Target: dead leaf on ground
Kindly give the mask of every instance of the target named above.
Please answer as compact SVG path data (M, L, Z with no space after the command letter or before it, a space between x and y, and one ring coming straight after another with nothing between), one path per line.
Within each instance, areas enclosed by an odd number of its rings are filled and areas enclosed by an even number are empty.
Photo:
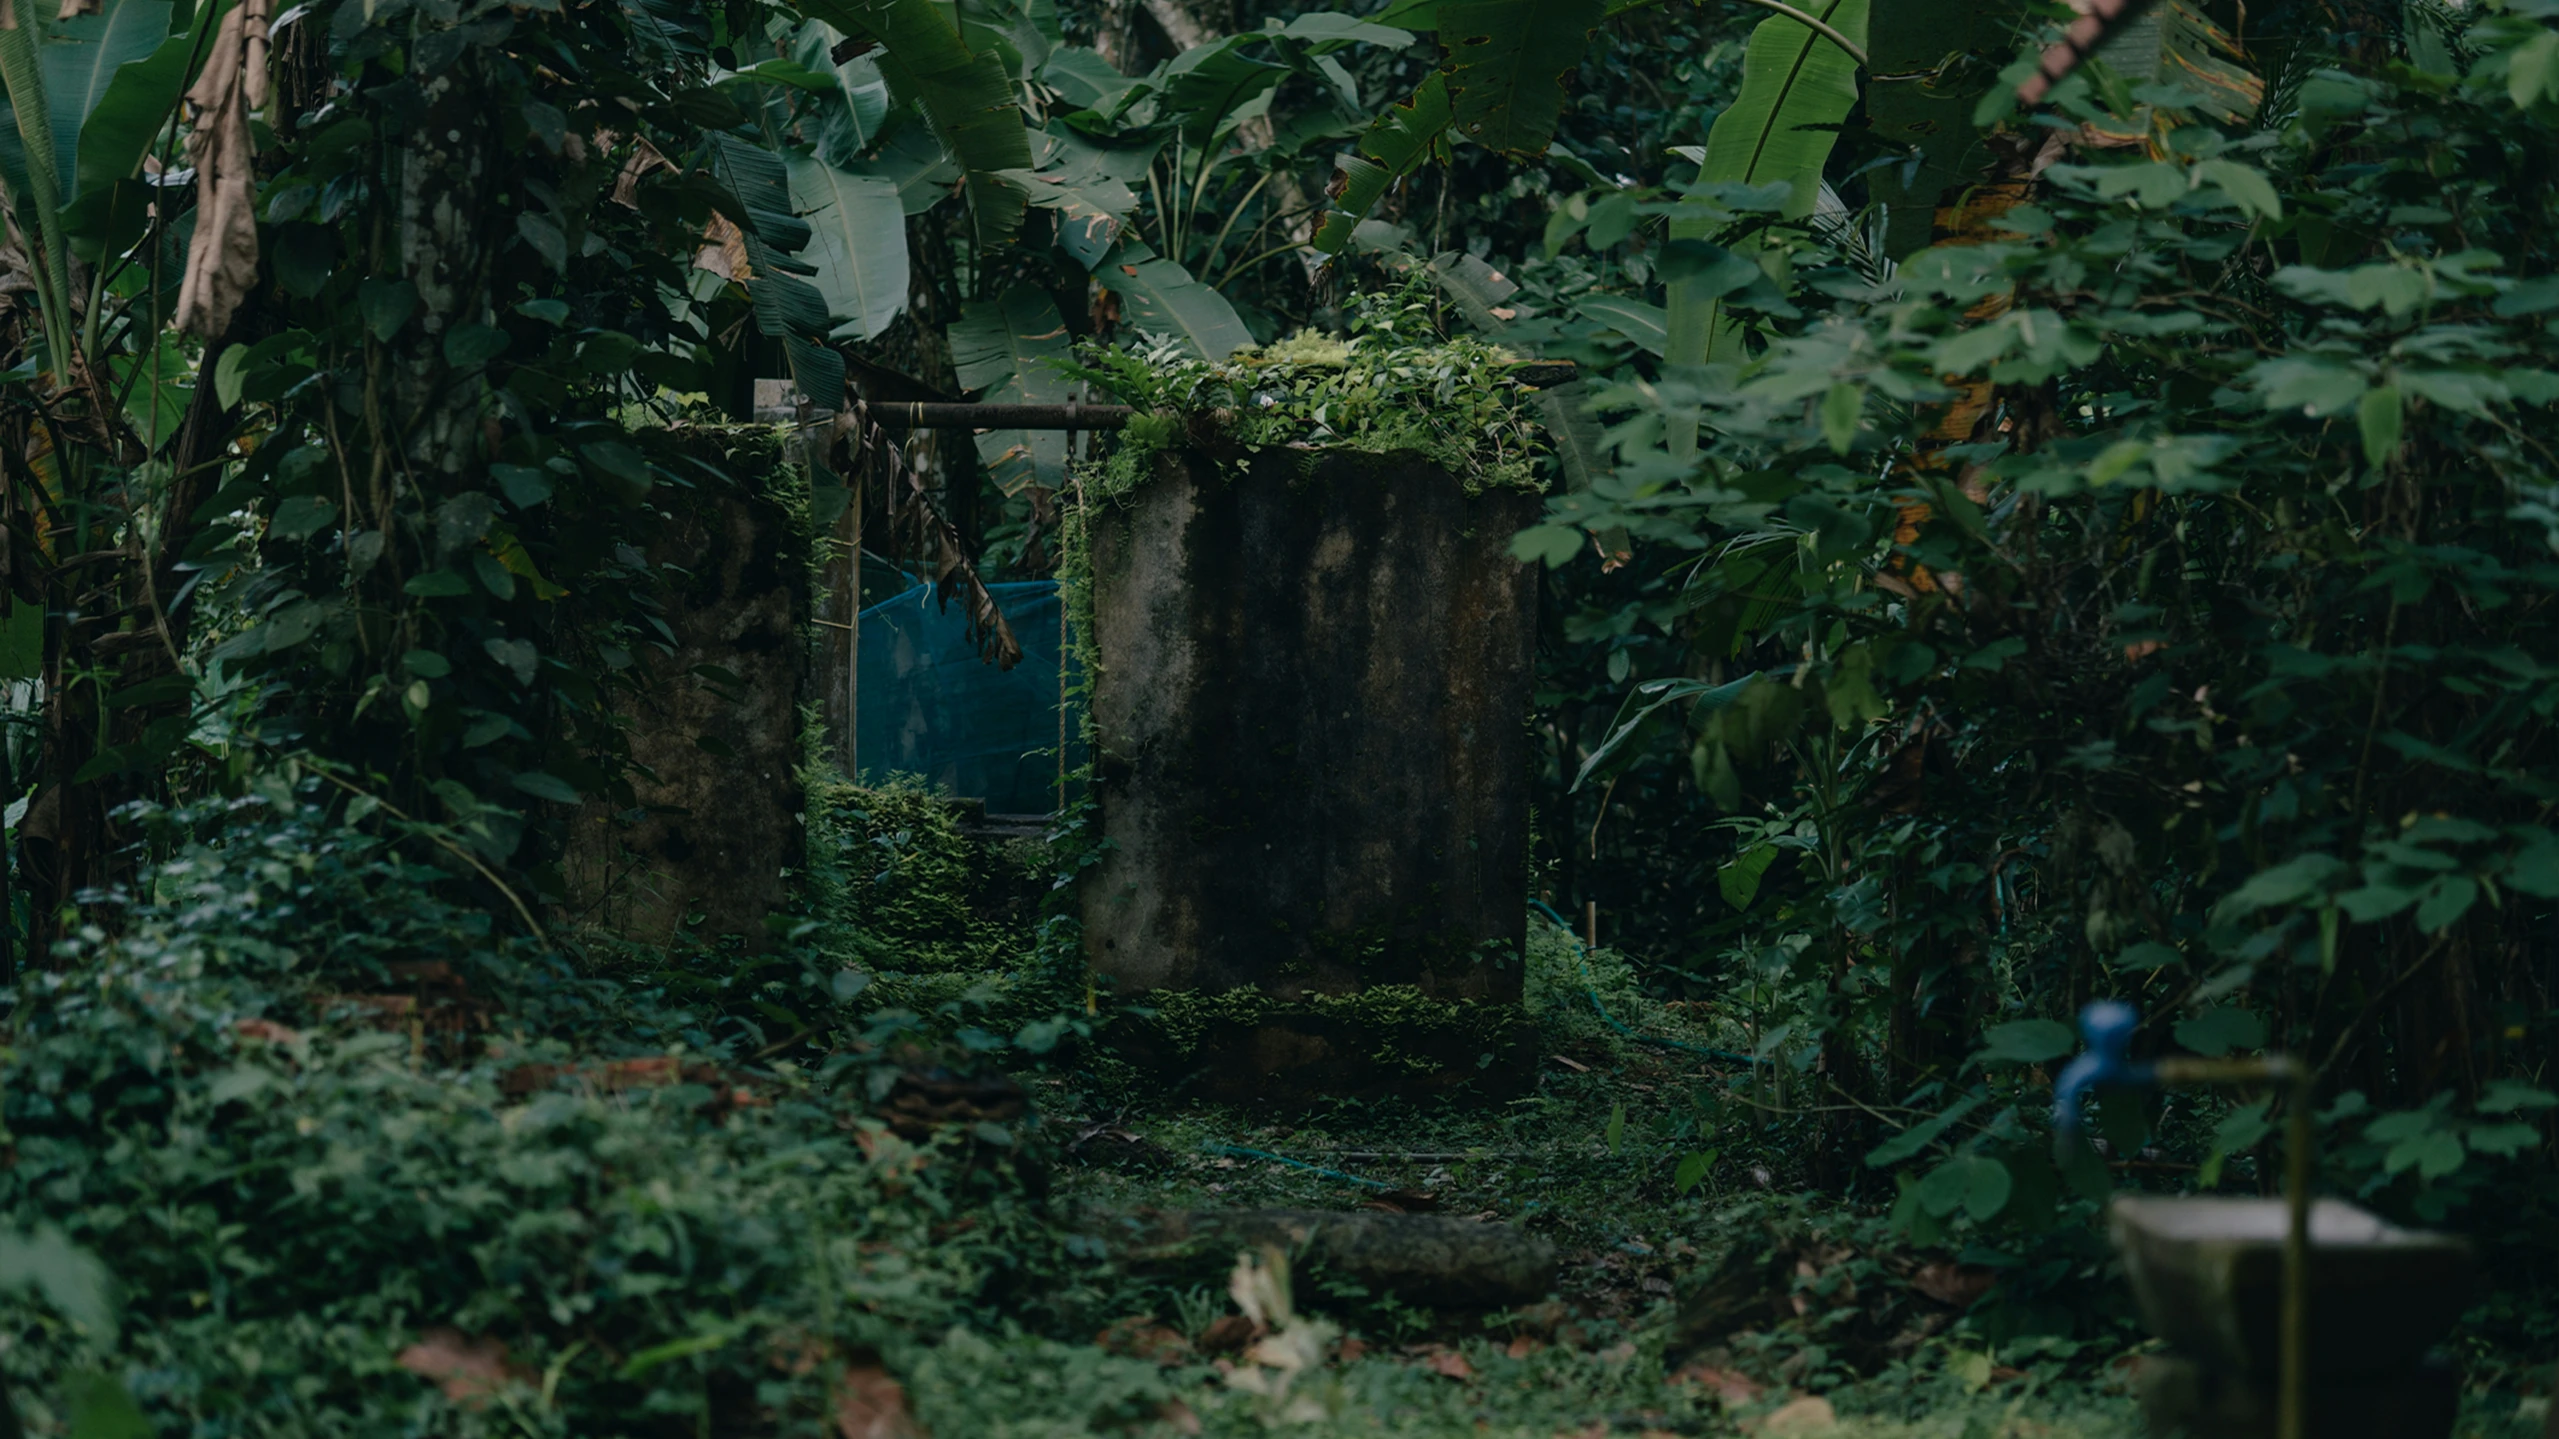
M1462 1354L1434 1345L1419 1357L1420 1366L1443 1377L1461 1381L1471 1380L1476 1376L1476 1372Z
M1369 1348L1366 1342L1357 1336L1351 1336L1342 1340L1338 1348L1336 1357L1339 1362L1346 1363L1355 1362L1365 1357Z
M1153 1169L1169 1167L1174 1163L1174 1155L1161 1144L1125 1128L1108 1124L1094 1124L1081 1129L1066 1145L1066 1154L1077 1161L1114 1166Z
M1806 1396L1791 1401L1766 1415L1742 1424L1745 1430L1768 1439L1786 1439L1791 1436L1819 1434L1838 1427L1838 1416L1830 1401L1819 1396Z
M1164 1401L1158 1408L1158 1419L1179 1434L1195 1436L1201 1434L1203 1426L1198 1416L1187 1403L1177 1398Z
M1670 1382L1695 1385L1713 1390L1723 1405L1729 1408L1745 1406L1757 1402L1765 1393L1764 1387L1748 1376L1734 1369L1708 1364L1693 1364L1670 1375Z
M1506 1349L1506 1356L1514 1360L1525 1359L1545 1347L1544 1342L1532 1336L1523 1334L1512 1338Z
M903 1386L876 1365L849 1365L839 1374L835 1403L835 1421L839 1439L921 1439L922 1433L909 1412Z
M1985 1266L1964 1265L1942 1260L1923 1266L1910 1277L1910 1286L1927 1297L1956 1308L1966 1308L1992 1288L1996 1280L1996 1271Z
M436 1382L446 1397L467 1407L479 1408L509 1382L531 1382L534 1376L525 1368L507 1363L505 1343L493 1337L474 1338L448 1326L425 1330L418 1342L402 1349L394 1359L399 1368Z
M1212 1321L1198 1338L1197 1347L1204 1353L1229 1353L1241 1351L1261 1334L1263 1328L1245 1315L1229 1314Z
M1123 1318L1106 1327L1096 1339L1097 1346L1113 1354L1165 1364L1177 1363L1188 1357L1191 1345L1180 1333L1148 1314Z

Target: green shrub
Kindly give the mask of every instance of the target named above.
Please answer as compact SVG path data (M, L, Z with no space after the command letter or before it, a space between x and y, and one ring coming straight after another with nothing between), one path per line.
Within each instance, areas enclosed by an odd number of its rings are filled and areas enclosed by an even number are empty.
M458 883L275 784L256 799L151 819L172 857L151 869L114 935L94 927L20 987L0 1087L12 1163L0 1170L0 1227L30 1233L51 1225L109 1267L122 1297L120 1336L71 1321L27 1295L0 1296L1 1362L33 1433L63 1432L66 1376L94 1366L119 1377L161 1433L236 1434L826 1432L833 1377L859 1355L901 1366L920 1344L984 1313L1058 1249L1012 1158L1024 1136L987 1122L911 1145L864 1111L895 1071L844 1054L815 1072L785 1064L751 1074L722 1042L722 1016L576 975L558 960L498 939ZM449 1327L489 1372L447 1394L399 1356ZM387 1016L383 993L405 988L419 1007Z
M1625 1018L1647 1015L1653 1009L1631 964L1616 950L1605 948L1587 951L1570 933L1534 914L1528 924L1522 1003L1543 1029L1560 1037L1587 1038L1610 1032L1592 1005L1595 993L1610 1013Z
M929 974L995 973L1020 967L1033 949L1031 930L1046 852L1034 842L983 843L961 831L955 807L914 775L899 775L878 786L861 786L822 773L810 780L808 901L818 944L830 957L872 973Z

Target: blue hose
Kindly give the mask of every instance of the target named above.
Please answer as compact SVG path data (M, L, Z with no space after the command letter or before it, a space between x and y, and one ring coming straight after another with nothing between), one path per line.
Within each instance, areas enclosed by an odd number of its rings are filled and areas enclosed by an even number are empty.
M1615 1032L1630 1041L1739 1064L1758 1065L1767 1062L1762 1059L1725 1050L1693 1045L1678 1041L1639 1034L1610 1013L1601 999L1589 966L1589 948L1560 914L1542 900L1531 899L1530 904L1555 923L1576 946L1586 993L1597 1016Z
M1203 1146L1204 1151L1218 1156L1266 1160L1310 1172L1325 1178L1384 1191L1392 1191L1394 1185L1313 1164L1266 1151L1211 1141Z

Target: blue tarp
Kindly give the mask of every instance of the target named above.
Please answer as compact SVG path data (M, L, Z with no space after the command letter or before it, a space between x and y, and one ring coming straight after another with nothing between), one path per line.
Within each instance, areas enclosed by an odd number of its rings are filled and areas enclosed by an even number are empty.
M931 585L920 585L863 611L860 617L857 710L858 761L864 779L875 783L893 773L913 773L960 797L982 799L990 814L1045 814L1055 810L1059 793L1061 606L1054 581L995 584L989 590L1022 649L1024 658L1008 672L981 660L968 638L964 606L956 600L946 610L933 599ZM1064 767L1071 771L1085 760L1079 721L1070 714ZM1066 656L1070 683L1080 675Z

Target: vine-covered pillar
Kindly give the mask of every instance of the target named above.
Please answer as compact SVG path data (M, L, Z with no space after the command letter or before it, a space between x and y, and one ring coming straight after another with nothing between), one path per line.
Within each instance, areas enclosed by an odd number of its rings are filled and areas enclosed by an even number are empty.
M1087 952L1097 977L1156 1012L1128 1036L1137 1050L1230 1099L1504 1085L1517 1077L1529 799L1529 731L1536 578L1507 548L1538 502L1520 491L1468 495L1457 480L1420 457L1272 449L1226 468L1200 455L1164 454L1148 483L1087 513L1100 852L1081 893Z
M479 73L485 61L467 52L445 72L419 77L414 114L401 114L406 105L385 104L385 116L408 121L397 145L395 271L414 288L416 321L395 335L388 377L397 422L406 439L406 467L436 477L460 475L486 463L480 447L484 391L480 385L453 383L455 332L489 318L487 274L496 238L491 232L494 192L500 184L497 137L487 96L495 88Z
M775 940L767 920L790 903L788 875L805 867L802 706L809 698L813 648L806 632L819 575L806 483L771 427L687 427L664 430L652 445L693 458L697 475L726 474L730 481L658 490L646 555L661 580L649 599L670 643L650 661L657 679L614 698L633 764L631 806L592 798L574 814L562 861L567 918L648 946L724 940L760 953Z

